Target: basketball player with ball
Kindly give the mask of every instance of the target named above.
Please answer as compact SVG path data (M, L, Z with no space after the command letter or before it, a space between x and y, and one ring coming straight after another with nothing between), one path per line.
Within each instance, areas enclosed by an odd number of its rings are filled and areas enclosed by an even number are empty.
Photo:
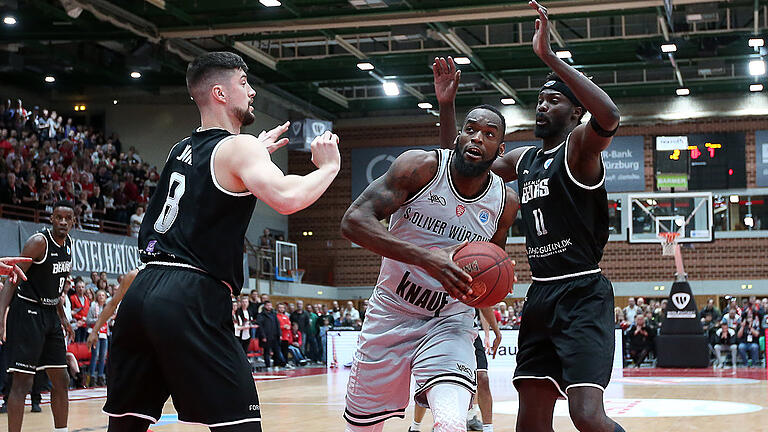
M601 154L610 144L620 122L619 110L608 95L588 78L557 57L551 48L548 11L534 0L528 4L538 12L533 40L533 50L552 71L539 93L536 111L535 136L542 139L542 148L523 147L512 150L494 162L492 170L506 181L518 180L521 206L522 226L533 281L528 291L522 315L514 383L521 397L516 430L520 432L551 431L555 402L558 397L567 397L570 416L578 431L603 432L621 432L623 428L605 415L603 393L610 380L613 359L614 333L613 313L614 297L611 282L602 275L599 265L608 237L608 211L605 175ZM455 124L454 101L460 75L451 60L437 59L435 77L440 112L442 148L452 148L455 135L448 128ZM588 110L592 118L583 124L580 120Z
M508 294L514 279L513 264L503 249L509 228L516 218L519 203L515 192L490 170L492 163L504 153L504 118L494 107L479 106L468 113L454 150L410 150L399 156L384 175L372 182L348 209L341 223L342 234L353 242L383 256L380 274L369 303L349 378L344 416L348 432L380 432L387 418L405 416L412 374L416 382L415 401L433 410L435 432L466 431L466 413L476 387L474 342L478 331L473 328L474 308L485 308L484 313L492 313L488 307ZM379 221L389 218L389 230Z

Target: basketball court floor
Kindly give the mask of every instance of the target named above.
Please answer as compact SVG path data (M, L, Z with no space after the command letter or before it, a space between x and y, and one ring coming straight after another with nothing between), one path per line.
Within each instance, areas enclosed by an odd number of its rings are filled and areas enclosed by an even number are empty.
M768 431L768 383L766 370L762 368L742 369L670 369L644 368L617 370L605 394L606 411L629 431L727 431L734 430ZM343 431L345 424L341 416L344 406L345 387L349 369L312 368L282 372L262 373L254 376L259 391L265 431L306 430L317 431ZM106 388L71 391L69 431L74 432L98 432L106 430L107 417L100 412L106 395ZM494 398L494 430L499 431L514 431L517 394L511 382L513 370L490 370L491 385ZM202 431L208 429L201 426L178 423L173 406L170 402L166 406L161 421L150 429L160 432ZM25 411L24 430L31 432L49 432L52 427L50 407L44 394L43 412L38 415ZM558 401L555 412L554 430L559 431L576 431L567 416L566 401ZM411 405L405 419L387 420L384 432L406 432L414 413ZM431 418L428 413L423 424L430 424ZM6 419L0 420L4 428ZM429 432L430 426L421 429Z

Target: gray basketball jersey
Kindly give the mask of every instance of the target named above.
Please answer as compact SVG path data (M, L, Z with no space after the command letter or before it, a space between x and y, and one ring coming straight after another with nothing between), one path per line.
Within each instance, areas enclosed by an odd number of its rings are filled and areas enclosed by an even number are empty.
M449 168L454 154L453 150L442 149L436 151L438 158L438 169L434 178L413 197L403 204L390 218L389 231L398 238L427 249L449 247L465 241L488 241L496 233L499 220L505 205L505 185L501 178L491 172L487 188L475 198L462 197L455 187ZM470 311L472 308L449 296L440 283L421 268L384 257L382 263L373 300L389 303L396 310L418 316L445 316Z

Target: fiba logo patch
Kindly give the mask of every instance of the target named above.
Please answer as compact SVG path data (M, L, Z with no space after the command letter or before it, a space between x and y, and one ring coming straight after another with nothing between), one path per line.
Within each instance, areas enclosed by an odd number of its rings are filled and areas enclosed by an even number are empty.
M544 87L549 87L555 84L556 82L555 80L551 80L547 82L544 85Z
M484 225L489 221L490 215L488 210L484 209L479 212L478 217L479 222Z
M154 253L155 246L157 242L156 240L153 240L149 242L146 248L146 252L152 253L153 251Z
M66 247L67 253L69 255L71 255L71 250L69 245L67 245L67 249Z
M673 304L678 308L676 309L684 309L688 304L690 300L690 295L686 293L677 293L671 296Z
M544 168L545 170L548 169L551 165L553 161L553 160L551 157L550 159L546 160L544 164Z
M456 208L456 214L459 218L460 217L464 214L465 210L465 208L463 205L459 204Z

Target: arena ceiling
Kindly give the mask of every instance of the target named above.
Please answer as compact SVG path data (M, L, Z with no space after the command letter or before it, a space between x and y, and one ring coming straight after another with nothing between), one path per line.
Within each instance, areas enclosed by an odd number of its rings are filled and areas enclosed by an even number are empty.
M342 117L381 113L417 113L417 102L435 103L430 66L435 56L467 57L471 63L464 65L457 104L467 106L483 102L498 103L501 97L514 98L517 104L532 105L547 70L531 49L534 12L525 1L393 0L281 0L281 6L267 8L258 0L0 0L0 14L16 18L15 25L0 24L0 77L2 81L38 89L47 86L62 92L84 92L93 87L154 91L169 86L182 86L186 62L201 52L227 49L240 53L250 65L252 81L290 102L302 104L321 117ZM765 81L749 74L748 61L766 55L766 47L749 47L750 38L761 38L768 25L768 0L546 0L553 23L552 39L555 50L570 51L572 64L590 76L614 97L673 95L678 88L688 88L692 94L726 93L747 94L750 84ZM395 81L400 87L400 96L385 96L381 80ZM676 44L676 52L662 53L661 44ZM357 63L372 63L373 71L359 70ZM48 75L56 79L52 84L43 82ZM131 78L130 72L141 72L139 79Z

